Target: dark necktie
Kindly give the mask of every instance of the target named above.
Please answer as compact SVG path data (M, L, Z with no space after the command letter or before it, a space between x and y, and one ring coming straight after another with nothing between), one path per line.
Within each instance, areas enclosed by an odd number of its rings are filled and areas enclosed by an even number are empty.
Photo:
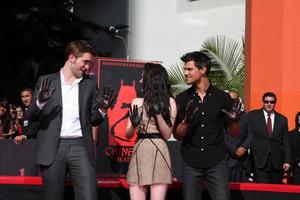
M270 138L272 135L272 123L270 115L270 113L268 113L267 120L267 125L269 136Z
M229 132L228 130L230 136L235 137L239 136L240 132L240 124L237 122L232 122L232 123L229 128Z

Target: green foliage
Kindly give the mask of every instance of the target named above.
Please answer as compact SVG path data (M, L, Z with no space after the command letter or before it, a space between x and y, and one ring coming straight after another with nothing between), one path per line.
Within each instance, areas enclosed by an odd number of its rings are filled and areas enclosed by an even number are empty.
M221 89L226 90L233 90L237 91L242 99L244 95L244 39L242 43L240 42L225 36L220 36L216 35L218 36L211 37L204 41L202 47L201 51L205 53L211 58L212 64L212 72L210 76L212 83Z
M174 96L175 96L181 92L185 90L189 87L185 82L185 78L183 69L183 65L182 63L180 64L176 64L172 65L167 68L166 69L168 73L169 77L169 82L171 86L171 91Z

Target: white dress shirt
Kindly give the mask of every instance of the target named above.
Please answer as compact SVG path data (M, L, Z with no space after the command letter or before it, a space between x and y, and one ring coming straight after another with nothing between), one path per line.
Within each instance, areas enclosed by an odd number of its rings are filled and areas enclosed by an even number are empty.
M82 137L82 133L81 129L79 113L79 82L83 79L81 78L75 79L75 81L70 85L66 82L62 73L62 71L60 71L61 80L62 102L62 123L60 137L63 138L69 138Z
M274 126L275 112L271 112L270 115L271 120L272 130L273 132ZM267 125L267 123L268 113L263 109L265 120Z

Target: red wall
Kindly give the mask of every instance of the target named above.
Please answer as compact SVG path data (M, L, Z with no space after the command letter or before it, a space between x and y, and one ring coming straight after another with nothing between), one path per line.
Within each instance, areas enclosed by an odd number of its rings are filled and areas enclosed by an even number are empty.
M300 67L297 66L300 64L300 23L300 0L246 0L246 17L245 50L246 61L245 68L246 72L245 83L245 101L247 110L250 110L262 107L261 98L264 92L271 91L277 95L278 101L275 109L289 118L289 129L294 129L294 117L296 112L300 111Z

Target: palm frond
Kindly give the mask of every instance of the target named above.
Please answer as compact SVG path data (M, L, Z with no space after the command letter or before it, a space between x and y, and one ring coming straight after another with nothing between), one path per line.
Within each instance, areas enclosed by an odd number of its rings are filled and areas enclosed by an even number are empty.
M201 51L207 54L211 58L212 64L212 73L210 77L213 83L221 89L232 90L237 90L241 97L243 97L244 91L243 92L244 84L244 39L241 44L239 41L223 36L218 35L209 38L203 42Z
M177 64L171 65L168 67L166 69L168 73L169 78L169 82L171 86L171 91L174 96L175 96L180 93L187 89L190 86L185 83L185 78L183 68L183 63L179 63L181 64Z
M212 70L220 70L224 72L225 73L228 80L232 80L233 76L233 75L237 69L242 67L243 63L240 62L243 61L243 46L237 41L232 39L225 36L221 36L217 35L209 38L203 42L202 48L201 50L207 54L211 59L213 66L212 65Z

